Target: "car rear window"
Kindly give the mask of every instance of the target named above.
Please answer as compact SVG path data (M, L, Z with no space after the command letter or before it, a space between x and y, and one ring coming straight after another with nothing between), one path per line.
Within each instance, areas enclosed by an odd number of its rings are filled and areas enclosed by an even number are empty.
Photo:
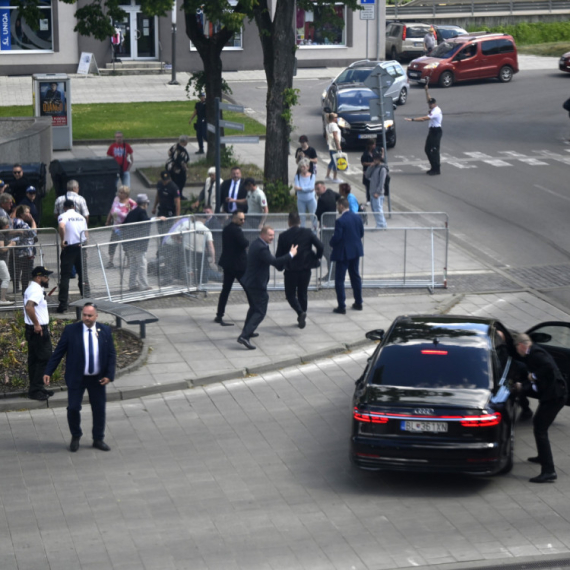
M433 57L445 59L452 57L464 44L462 43L453 43L444 41L437 46L430 54L430 57Z
M371 384L420 388L477 389L490 389L490 379L489 352L487 348L468 344L464 346L428 343L409 342L411 343L389 345L383 348L369 376Z
M460 35L464 35L466 32L462 30L452 29L444 29L438 28L438 30L443 40L450 39L456 37Z
M422 38L422 40L427 32L428 32L429 28L413 27L407 27L406 32L406 39L411 38Z

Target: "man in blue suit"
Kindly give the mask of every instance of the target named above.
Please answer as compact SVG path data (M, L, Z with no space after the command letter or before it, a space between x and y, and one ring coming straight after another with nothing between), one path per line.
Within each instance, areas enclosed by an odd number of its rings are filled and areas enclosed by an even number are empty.
M345 276L348 270L355 301L351 308L358 310L363 310L362 291L362 282L359 273L359 260L363 255L362 239L364 235L364 228L360 216L350 211L347 198L342 197L337 202L337 209L340 216L336 220L334 233L329 243L332 248L331 261L336 262L335 275L335 288L337 296L338 305L332 312L340 314L346 314Z
M65 377L68 393L67 419L72 437L69 451L76 452L79 447L79 441L82 435L80 414L84 391L88 391L93 418L93 447L105 451L110 451L110 447L104 442L106 396L105 385L115 380L116 353L110 327L96 322L98 316L96 304L86 302L82 311L82 322L67 325L54 352L45 369L44 384L49 385L51 376L65 355L67 355Z

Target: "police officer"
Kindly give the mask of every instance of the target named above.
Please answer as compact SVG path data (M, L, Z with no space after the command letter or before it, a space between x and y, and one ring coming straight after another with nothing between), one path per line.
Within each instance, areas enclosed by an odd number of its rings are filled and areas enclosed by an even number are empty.
M156 214L158 209L158 216L167 217L176 217L180 216L181 201L180 198L180 191L176 185L171 179L170 173L166 170L161 172L161 179L157 184L157 192L154 205L151 213Z
M49 277L53 272L41 265L32 270L32 278L24 293L24 303L25 337L28 343L29 398L41 401L45 401L55 393L50 390L46 390L43 380L44 370L52 354L52 347L49 326L49 314L44 291L49 285Z
M196 131L199 149L195 154L204 154L204 143L207 139L206 101L206 97L205 93L199 93L199 100L195 106L195 110L188 123L191 124L194 118L197 117L195 128Z
M62 248L60 258L61 272L58 297L59 303L57 310L58 313L63 313L67 311L68 305L69 282L72 274L73 266L77 271L79 289L83 297L84 290L84 286L87 294L88 286L87 278L81 260L81 246L82 240L85 240L87 229L87 224L86 220L82 215L75 211L75 206L73 200L66 200L64 203L64 212L58 218L58 229L60 236Z

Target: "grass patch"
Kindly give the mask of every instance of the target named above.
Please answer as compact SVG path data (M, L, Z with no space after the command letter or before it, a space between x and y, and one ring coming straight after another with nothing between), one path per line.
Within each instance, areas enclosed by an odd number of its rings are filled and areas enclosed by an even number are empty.
M530 55L559 57L563 54L570 51L570 41L563 42L553 42L538 44L534 44L518 47L518 52L522 54Z
M78 104L72 106L73 132L73 140L94 140L98 139L113 140L115 130L123 130L126 140L152 138L169 138L174 139L183 134L195 137L195 130L188 122L194 108L194 101L175 102L114 103L102 104ZM226 129L227 135L265 135L265 126L248 116L239 113L225 112L224 119L244 123L245 132ZM0 117L33 116L33 107L29 106L16 106L0 107Z

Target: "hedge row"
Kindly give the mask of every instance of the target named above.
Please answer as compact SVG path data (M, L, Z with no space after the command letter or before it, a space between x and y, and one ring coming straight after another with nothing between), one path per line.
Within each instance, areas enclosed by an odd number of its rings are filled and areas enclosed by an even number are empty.
M513 36L517 45L522 45L539 44L544 43L570 41L570 21L554 22L521 23L514 25L505 25L493 27L469 26L467 31L487 31L495 33L505 33Z

